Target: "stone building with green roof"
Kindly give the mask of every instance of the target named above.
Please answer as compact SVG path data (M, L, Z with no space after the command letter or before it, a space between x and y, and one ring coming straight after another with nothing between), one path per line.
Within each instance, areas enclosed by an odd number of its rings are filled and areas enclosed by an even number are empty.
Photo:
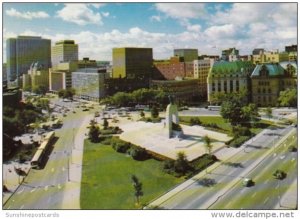
M279 63L260 64L256 66L251 75L251 88L252 102L256 103L259 106L276 106L277 102L280 92L289 88L297 88L297 66L296 62L283 62Z
M218 92L221 93L229 93L238 92L243 89L249 90L250 86L250 76L255 66L251 62L245 61L235 61L233 62L222 61L214 63L209 73L207 78L208 94L208 102L212 103L213 95Z

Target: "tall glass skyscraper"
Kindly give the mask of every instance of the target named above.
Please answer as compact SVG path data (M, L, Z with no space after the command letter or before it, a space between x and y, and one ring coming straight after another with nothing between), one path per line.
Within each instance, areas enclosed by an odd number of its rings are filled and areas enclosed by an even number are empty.
M51 39L42 39L41 37L31 36L19 36L16 38L11 38L7 39L7 50L6 48L7 56L7 81L13 81L22 75L27 72L33 62L38 62L45 68L51 68Z

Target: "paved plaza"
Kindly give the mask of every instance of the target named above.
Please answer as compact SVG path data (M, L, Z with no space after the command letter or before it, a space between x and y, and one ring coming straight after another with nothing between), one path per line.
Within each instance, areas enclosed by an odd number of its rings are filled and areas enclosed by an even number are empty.
M123 140L129 142L144 148L155 153L159 154L172 159L176 159L177 152L184 152L186 155L188 160L191 161L201 156L207 152L205 145L202 138L206 135L212 139L212 144L213 146L212 151L214 152L221 148L225 146L225 142L231 139L228 135L208 130L200 126L191 126L181 125L184 135L182 138L176 137L168 138L168 132L165 126L163 121L159 123L149 123L140 121L124 124L120 124L120 128L124 131L119 137Z

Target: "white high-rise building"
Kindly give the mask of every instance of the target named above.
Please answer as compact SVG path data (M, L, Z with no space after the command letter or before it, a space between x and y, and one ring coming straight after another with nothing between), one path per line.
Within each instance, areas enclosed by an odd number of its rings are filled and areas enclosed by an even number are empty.
M59 64L60 63L70 62L74 61L78 61L78 46L79 45L75 44L74 40L63 40L55 43L55 44L51 49L51 56L52 66L55 66Z

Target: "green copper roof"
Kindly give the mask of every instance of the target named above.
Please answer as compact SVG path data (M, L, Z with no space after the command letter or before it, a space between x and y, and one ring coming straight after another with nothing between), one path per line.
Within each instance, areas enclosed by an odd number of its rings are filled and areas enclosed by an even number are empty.
M223 61L215 62L211 70L211 73L214 74L230 74L240 72L241 72L243 68L244 72L246 70L252 70L254 67L252 63L248 61L237 61L231 62L225 61L221 60Z
M261 68L262 70L263 66L265 66L269 76L277 76L284 75L284 68L280 65L276 63L272 63L268 64L260 64L256 66L251 75L251 77L255 76L259 76L260 74Z

